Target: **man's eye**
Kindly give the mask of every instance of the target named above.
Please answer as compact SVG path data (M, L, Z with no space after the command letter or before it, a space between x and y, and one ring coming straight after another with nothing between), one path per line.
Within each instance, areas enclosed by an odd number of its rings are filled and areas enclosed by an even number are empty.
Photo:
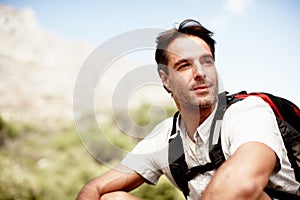
M214 61L211 59L206 59L201 61L201 65L205 65L209 66L214 64Z
M184 63L186 64L182 64L178 66L178 70L183 70L189 67L191 65L188 63Z

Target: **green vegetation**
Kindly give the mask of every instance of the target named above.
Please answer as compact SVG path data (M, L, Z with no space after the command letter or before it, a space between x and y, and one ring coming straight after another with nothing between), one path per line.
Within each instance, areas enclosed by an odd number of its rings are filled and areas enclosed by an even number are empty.
M104 134L106 142L96 139L100 136L96 134L98 128L94 125L89 123L89 117L85 121L85 131L84 135L91 141L102 141L102 143L96 143L92 146L98 155L91 156L85 148L73 124L58 124L55 128L32 122L32 124L17 122L9 122L0 117L0 199L23 200L41 200L64 199L75 199L79 191L88 181L107 170L109 165L111 166L119 160L121 155L117 154L111 150L108 145L112 144L122 149L131 150L138 140L122 133L111 119L107 122L101 125L102 130ZM183 199L182 195L167 181L165 177L161 177L157 187L145 184L132 192L134 194L146 200L151 199L162 200L175 199ZM140 126L148 124L143 119L149 120L148 114L145 110L149 109L149 106L143 106L140 110L133 111L139 114ZM166 111L169 117L174 113L174 109L170 108ZM96 160L100 156L103 163ZM147 130L153 127L147 126ZM157 116L152 116L153 120Z
M3 145L4 145L6 138L13 138L17 137L18 133L18 132L15 126L13 126L13 124L6 122L0 115L0 146Z
M147 184L143 184L142 186L135 190L131 192L132 194L142 198L144 200L181 200L185 199L181 192L172 186L167 179L163 176L160 180L156 186L149 185Z
M36 199L75 199L76 195L82 186L96 175L103 172L105 168L96 162L90 157L82 146L77 134L72 128L63 132L50 135L44 134L44 130L36 127L35 131L29 132L21 128L19 132L19 136L6 142L5 146L2 146L0 150L1 167L0 176L0 199L13 199L17 200Z

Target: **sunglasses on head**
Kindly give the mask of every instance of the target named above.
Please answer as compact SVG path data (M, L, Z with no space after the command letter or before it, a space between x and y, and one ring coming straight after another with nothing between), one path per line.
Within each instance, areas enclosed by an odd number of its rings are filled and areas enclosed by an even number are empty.
M188 27L195 26L197 26L202 27L202 26L198 21L191 19L187 19L183 21L179 24L180 23L176 23L175 25L175 28L179 31L180 31Z

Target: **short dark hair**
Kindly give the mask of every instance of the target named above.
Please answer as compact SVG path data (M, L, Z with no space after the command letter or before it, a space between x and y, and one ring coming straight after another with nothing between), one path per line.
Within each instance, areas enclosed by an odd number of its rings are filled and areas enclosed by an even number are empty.
M204 27L198 22L194 20L191 20L198 23L193 25L192 25L181 28L179 27L178 29L174 28L170 30L160 33L156 40L157 45L155 55L155 59L157 63L158 67L158 71L162 70L168 73L167 65L168 65L168 53L167 49L170 43L176 39L176 38L185 36L186 35L190 35L198 37L205 41L209 47L212 54L214 61L215 59L215 41L212 37L214 33L210 31ZM187 20L183 21L186 22Z

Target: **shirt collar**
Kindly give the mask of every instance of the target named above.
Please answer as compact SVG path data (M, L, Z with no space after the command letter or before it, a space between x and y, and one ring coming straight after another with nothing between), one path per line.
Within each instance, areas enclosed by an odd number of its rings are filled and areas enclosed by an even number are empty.
M217 109L217 105L216 105L213 111L205 121L200 124L197 128L197 130L194 134L194 141L197 141L197 137L201 137L200 138L205 145L208 142L209 138L211 125L215 114ZM182 137L186 138L187 134L187 130L185 125L182 119L181 118L181 114L179 114L176 126L176 130L180 130L182 134Z
M207 119L197 127L197 130L194 135L195 139L198 135L203 142L205 145L208 142L210 134L211 125L215 114L217 109L217 105L216 105L213 111Z

